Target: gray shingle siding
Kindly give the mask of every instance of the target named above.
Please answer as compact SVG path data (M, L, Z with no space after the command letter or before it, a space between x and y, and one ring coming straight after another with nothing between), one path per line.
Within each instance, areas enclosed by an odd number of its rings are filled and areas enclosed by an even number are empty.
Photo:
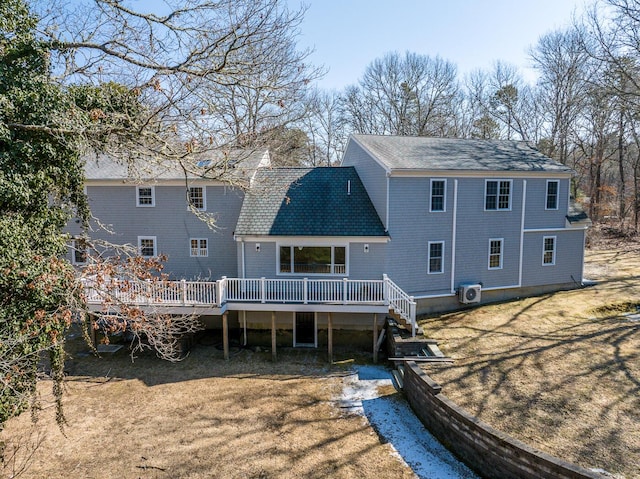
M342 166L354 166L358 174L368 193L370 199L383 223L386 221L387 206L386 204L387 198L386 170L380 165L356 142L350 141L344 154Z
M184 186L166 186L155 184L155 207L136 207L136 187L132 185L114 186L86 186L92 214L116 234L110 234L101 229L91 232L91 236L104 239L117 244L129 244L137 247L138 236L155 236L157 240L157 253L169 255L165 270L174 278L206 278L217 279L221 276L237 276L236 246L233 235L243 196L241 191L222 186L206 186L207 211L216 217L216 229L211 229L203 222L187 209L185 190ZM190 257L189 238L208 238L208 257Z

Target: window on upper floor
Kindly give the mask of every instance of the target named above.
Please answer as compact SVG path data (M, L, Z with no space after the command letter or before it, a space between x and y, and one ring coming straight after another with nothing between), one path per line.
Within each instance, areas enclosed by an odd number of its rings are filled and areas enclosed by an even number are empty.
M430 195L430 212L444 212L445 210L446 180L442 179L432 179L430 183L431 194Z
M87 244L85 240L81 239L74 239L72 245L72 259L73 264L82 265L86 264L87 260Z
M204 211L206 203L205 194L205 187L189 187L188 196L188 200L190 205L199 210Z
M157 256L157 251L156 236L138 236L138 251L140 256L147 257L152 257Z
M443 273L444 242L441 241L437 242L428 242L428 274L432 274Z
M346 274L347 270L346 265L346 247L342 246L280 246L279 251L279 273L320 274Z
M502 269L503 261L503 239L490 239L489 242L488 269Z
M486 180L485 187L485 210L510 210L511 206L511 192L512 180Z
M208 240L205 238L190 238L190 257L208 257Z
M555 180L548 180L546 186L546 210L557 210L558 208L559 181Z
M139 207L155 207L155 191L153 186L136 186L136 205Z
M556 249L556 236L545 236L543 239L543 265L548 266L555 265Z

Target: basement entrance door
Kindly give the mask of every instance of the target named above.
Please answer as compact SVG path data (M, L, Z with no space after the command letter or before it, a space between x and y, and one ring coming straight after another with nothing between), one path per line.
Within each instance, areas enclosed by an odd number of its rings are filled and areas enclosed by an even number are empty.
M315 313L311 312L296 312L294 322L294 347L317 347L316 324Z

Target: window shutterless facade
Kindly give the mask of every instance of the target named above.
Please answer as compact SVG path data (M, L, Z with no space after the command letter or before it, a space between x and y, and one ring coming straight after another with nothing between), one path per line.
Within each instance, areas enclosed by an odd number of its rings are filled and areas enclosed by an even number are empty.
M485 185L485 210L489 211L506 210L511 210L511 200L512 180L486 180Z
M558 210L559 186L559 181L555 180L547 180L546 187L546 205L545 209L550 210Z
M208 257L208 239L204 238L190 238L190 257Z
M503 239L489 239L488 269L502 269L503 263Z
M136 207L155 207L155 190L153 186L136 186Z
M556 236L544 236L543 239L543 266L550 266L555 265L556 249Z
M189 204L195 208L202 211L206 210L206 206L205 187L189 187L188 198Z
M446 193L446 180L442 179L432 179L430 183L430 212L444 212L446 207L445 203Z
M443 273L444 246L444 242L428 242L428 274L432 274Z
M342 246L287 246L279 246L279 267L278 272L282 274L347 274L346 247Z
M138 236L138 251L140 256L147 257L152 257L157 256L157 251L156 236Z

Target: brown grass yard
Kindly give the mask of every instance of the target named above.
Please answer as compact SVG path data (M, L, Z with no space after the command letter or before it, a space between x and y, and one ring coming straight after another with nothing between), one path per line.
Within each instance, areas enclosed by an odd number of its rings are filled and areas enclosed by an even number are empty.
M425 367L426 371L443 386L443 393L491 425L546 452L589 468L601 468L620 477L640 478L640 320L633 320L623 315L640 303L640 243L615 244L600 242L587 252L585 277L599 282L592 287L481 307L425 319L421 323L427 335L439 340L442 351L457 360L451 367Z
M184 362L173 364L160 361L152 355L140 357L132 364L125 350L103 359L86 357L71 361L64 404L69 424L63 436L55 425L51 408L42 410L37 427L46 434L24 477L35 478L324 478L411 478L413 472L392 454L390 445L382 443L364 417L342 411L335 400L350 361L328 367L325 353L308 351L280 350L278 363L271 363L270 354L241 350L227 362L222 359L222 352L210 344L198 344ZM4 436L10 438L26 435L30 428L29 414L8 423ZM51 386L43 380L41 392L46 395Z

